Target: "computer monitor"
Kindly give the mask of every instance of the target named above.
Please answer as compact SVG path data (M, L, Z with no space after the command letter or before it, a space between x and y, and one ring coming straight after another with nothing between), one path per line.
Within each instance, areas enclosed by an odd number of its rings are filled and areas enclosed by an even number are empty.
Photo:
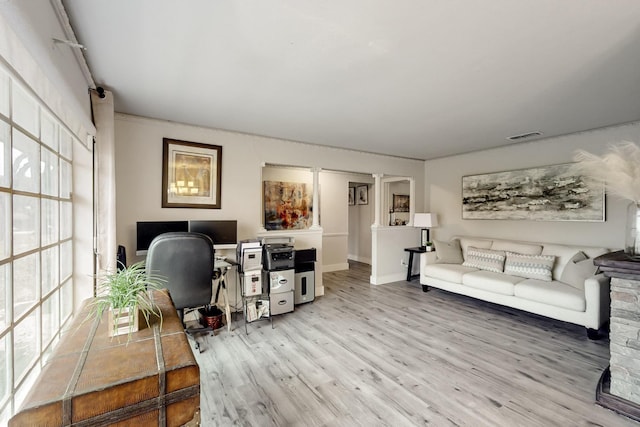
M185 232L189 231L189 225L188 221L138 221L136 224L136 255L145 255L153 239L161 234L169 232Z
M204 234L211 238L216 248L235 248L237 241L237 220L189 220L189 231Z

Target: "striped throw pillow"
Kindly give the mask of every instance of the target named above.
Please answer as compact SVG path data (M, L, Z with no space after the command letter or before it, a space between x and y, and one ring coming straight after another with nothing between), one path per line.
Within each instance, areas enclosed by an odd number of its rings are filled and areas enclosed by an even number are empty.
M552 271L556 256L550 255L528 255L511 252L506 252L506 258L504 270L505 274L527 278L537 279L544 281L552 281Z
M505 252L503 251L487 249L482 249L471 246L467 248L466 258L462 265L468 267L472 267L484 270L501 273L503 270L505 259Z

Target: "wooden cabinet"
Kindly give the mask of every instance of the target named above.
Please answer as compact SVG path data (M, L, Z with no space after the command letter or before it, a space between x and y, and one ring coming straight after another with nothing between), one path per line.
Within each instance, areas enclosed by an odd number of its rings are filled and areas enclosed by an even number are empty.
M168 426L195 425L199 424L200 391L199 368L168 293L156 291L152 294L163 314L162 329L158 319L154 320L150 328L146 326L133 334L128 344L126 335L110 339L107 333L106 313L101 322L96 319L86 320L88 302L67 329L56 349L44 367L36 383L29 393L21 409L9 422L9 426L96 426L117 424L121 426L130 425L140 426L149 425Z

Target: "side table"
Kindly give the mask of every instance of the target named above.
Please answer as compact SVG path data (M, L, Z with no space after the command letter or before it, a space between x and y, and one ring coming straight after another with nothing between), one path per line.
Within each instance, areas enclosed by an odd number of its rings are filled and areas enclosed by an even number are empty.
M409 258L407 276L407 281L411 281L414 278L419 277L419 273L418 275L412 275L413 259L415 254L419 254L427 252L425 251L427 250L423 247L413 247L409 248L405 248L404 251L409 252Z

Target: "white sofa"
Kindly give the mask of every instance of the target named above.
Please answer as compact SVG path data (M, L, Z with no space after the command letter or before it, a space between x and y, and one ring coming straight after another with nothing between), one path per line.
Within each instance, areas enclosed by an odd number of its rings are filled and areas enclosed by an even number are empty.
M610 251L604 248L576 246L460 236L448 242L435 242L436 251L421 254L420 271L420 281L426 293L430 286L453 292L586 327L589 338L598 339L598 331L609 319L609 279L600 274L595 275L596 269L591 259ZM505 254L501 273L499 265L501 253ZM487 265L482 262L483 258L492 262ZM517 263L522 258L529 263Z

